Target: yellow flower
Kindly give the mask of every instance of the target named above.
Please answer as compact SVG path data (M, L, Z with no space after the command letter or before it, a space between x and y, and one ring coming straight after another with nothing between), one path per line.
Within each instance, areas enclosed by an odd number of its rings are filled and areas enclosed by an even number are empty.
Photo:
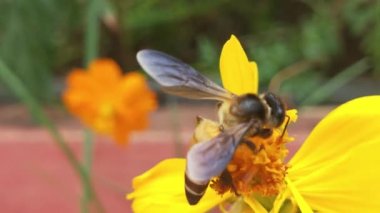
M147 126L147 117L149 112L153 111L156 107L156 102L155 95L149 88L143 76L137 72L130 72L124 75L117 64L113 61L109 59L98 59L91 63L87 71L82 69L75 69L70 72L67 78L67 88L63 95L63 101L68 110L77 117L86 125L96 132L103 134L112 136L113 139L120 144L125 144L130 132L136 130L141 130Z
M346 103L327 116L313 131L302 147L287 165L282 161L287 152L284 144L291 140L285 131L284 137L280 136L284 126L274 130L273 136L267 139L259 139L249 140L257 147L265 147L253 155L245 145L239 146L227 168L232 177L235 189L231 189L231 183L225 184L216 178L207 190L205 195L196 206L190 206L186 200L184 190L184 181L185 159L167 159L133 180L134 191L126 197L133 200L132 208L136 212L154 212L162 210L166 212L205 212L218 205L223 211L227 209L232 212L297 212L297 208L304 212L377 212L380 208L380 170L374 168L374 164L380 161L380 155L376 153L380 148L380 138L376 135L380 128L380 112L377 108L380 104L380 96L372 96L359 99ZM220 65L223 84L225 88L237 94L243 94L247 92L256 93L258 82L256 65L249 62L238 40L233 35L223 48ZM286 113L294 120L296 116L293 110ZM250 81L244 81L252 76L256 76ZM228 191L236 192L241 196L237 196ZM221 194L226 193L218 196L215 191Z
M379 212L380 208L380 171L376 165L380 160L380 156L378 152L380 149L380 139L379 135L380 123L380 113L379 108L380 100L380 96L369 96L353 100L342 105L333 111L318 124L304 143L302 147L290 161L291 168L288 171L288 182L290 193L301 195L295 199L296 202L306 204L303 206L305 213L307 208L321 212Z

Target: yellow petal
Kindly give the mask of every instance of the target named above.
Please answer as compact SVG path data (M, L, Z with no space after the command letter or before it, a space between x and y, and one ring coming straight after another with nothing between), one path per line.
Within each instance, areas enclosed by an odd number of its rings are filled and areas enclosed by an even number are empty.
M226 42L222 50L220 60L220 67L221 77L223 84L224 88L235 94L239 95L247 93L252 93L257 94L258 90L258 71L257 66L255 62L249 62L247 57L240 43L236 37L233 34L230 39Z
M298 152L290 162L291 167L288 171L288 176L292 181L296 189L313 209L322 212L378 212L380 209L380 170L376 168L379 161L380 163L380 136L379 132L380 126L380 96L370 96L353 100L341 106L335 110L319 123Z
M191 206L188 204L185 196L184 174L186 161L183 159L168 159L161 162L151 169L133 180L133 187L135 191L128 195L127 196L128 199L133 199L132 210L137 213L144 212L204 212L209 210L217 205L230 196L217 195L215 191L209 188L207 190L204 196L197 205Z
M298 178L294 185L313 210L320 212L345 212L347 213L364 212L368 213L373 212L379 212L380 208L380 171L377 166L380 161L380 157L379 153L380 147L380 139L374 139L372 142L361 144L348 153L339 158L328 166L319 169L304 178Z
M380 112L379 108L380 104L380 96L370 96L353 100L342 105L325 117L313 130L300 149L291 160L290 163L292 166L291 171L297 176L301 176L319 168L323 164L328 164L332 161L335 161L336 157L350 149L360 144L370 141L371 138L379 138L380 118Z

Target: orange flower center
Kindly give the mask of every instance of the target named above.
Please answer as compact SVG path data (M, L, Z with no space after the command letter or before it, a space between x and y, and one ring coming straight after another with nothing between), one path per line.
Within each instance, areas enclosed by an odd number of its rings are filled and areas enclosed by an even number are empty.
M286 135L282 136L282 129L275 129L272 135L268 138L264 138L256 136L254 137L244 139L244 143L241 143L236 150L234 155L227 168L220 176L212 180L211 187L220 194L223 194L229 191L239 195L248 195L252 193L257 193L263 196L270 196L277 195L284 185L284 180L288 166L282 161L288 153L285 144L293 139Z

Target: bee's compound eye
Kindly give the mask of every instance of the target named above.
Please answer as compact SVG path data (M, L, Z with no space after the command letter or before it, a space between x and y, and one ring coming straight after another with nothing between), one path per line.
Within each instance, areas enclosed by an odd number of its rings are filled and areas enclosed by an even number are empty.
M270 107L271 108L271 112L269 120L271 126L276 127L280 126L283 122L284 121L286 112L284 103L282 101L279 97L272 93L269 93L269 92L265 94L264 98L267 103Z

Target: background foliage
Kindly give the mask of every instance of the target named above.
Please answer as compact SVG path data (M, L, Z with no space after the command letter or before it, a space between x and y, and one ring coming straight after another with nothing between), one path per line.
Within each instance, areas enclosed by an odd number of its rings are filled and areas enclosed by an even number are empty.
M160 49L184 60L218 81L218 61L222 45L232 33L239 37L250 57L258 62L260 71L260 83L263 91L269 87L297 103L312 104L328 101L330 96L343 85L358 77L378 81L380 77L380 1L370 0L297 1L293 0L282 1L218 0L203 1L199 0L114 0L110 1L102 0L101 11L101 31L99 49L102 57L111 57L117 60L125 70L139 69L135 59L135 54L139 49L148 48ZM72 66L82 66L85 39L86 13L89 9L89 1L77 0L1 0L0 5L0 57L18 76L35 96L45 102L50 102L58 99L56 91L57 82Z

